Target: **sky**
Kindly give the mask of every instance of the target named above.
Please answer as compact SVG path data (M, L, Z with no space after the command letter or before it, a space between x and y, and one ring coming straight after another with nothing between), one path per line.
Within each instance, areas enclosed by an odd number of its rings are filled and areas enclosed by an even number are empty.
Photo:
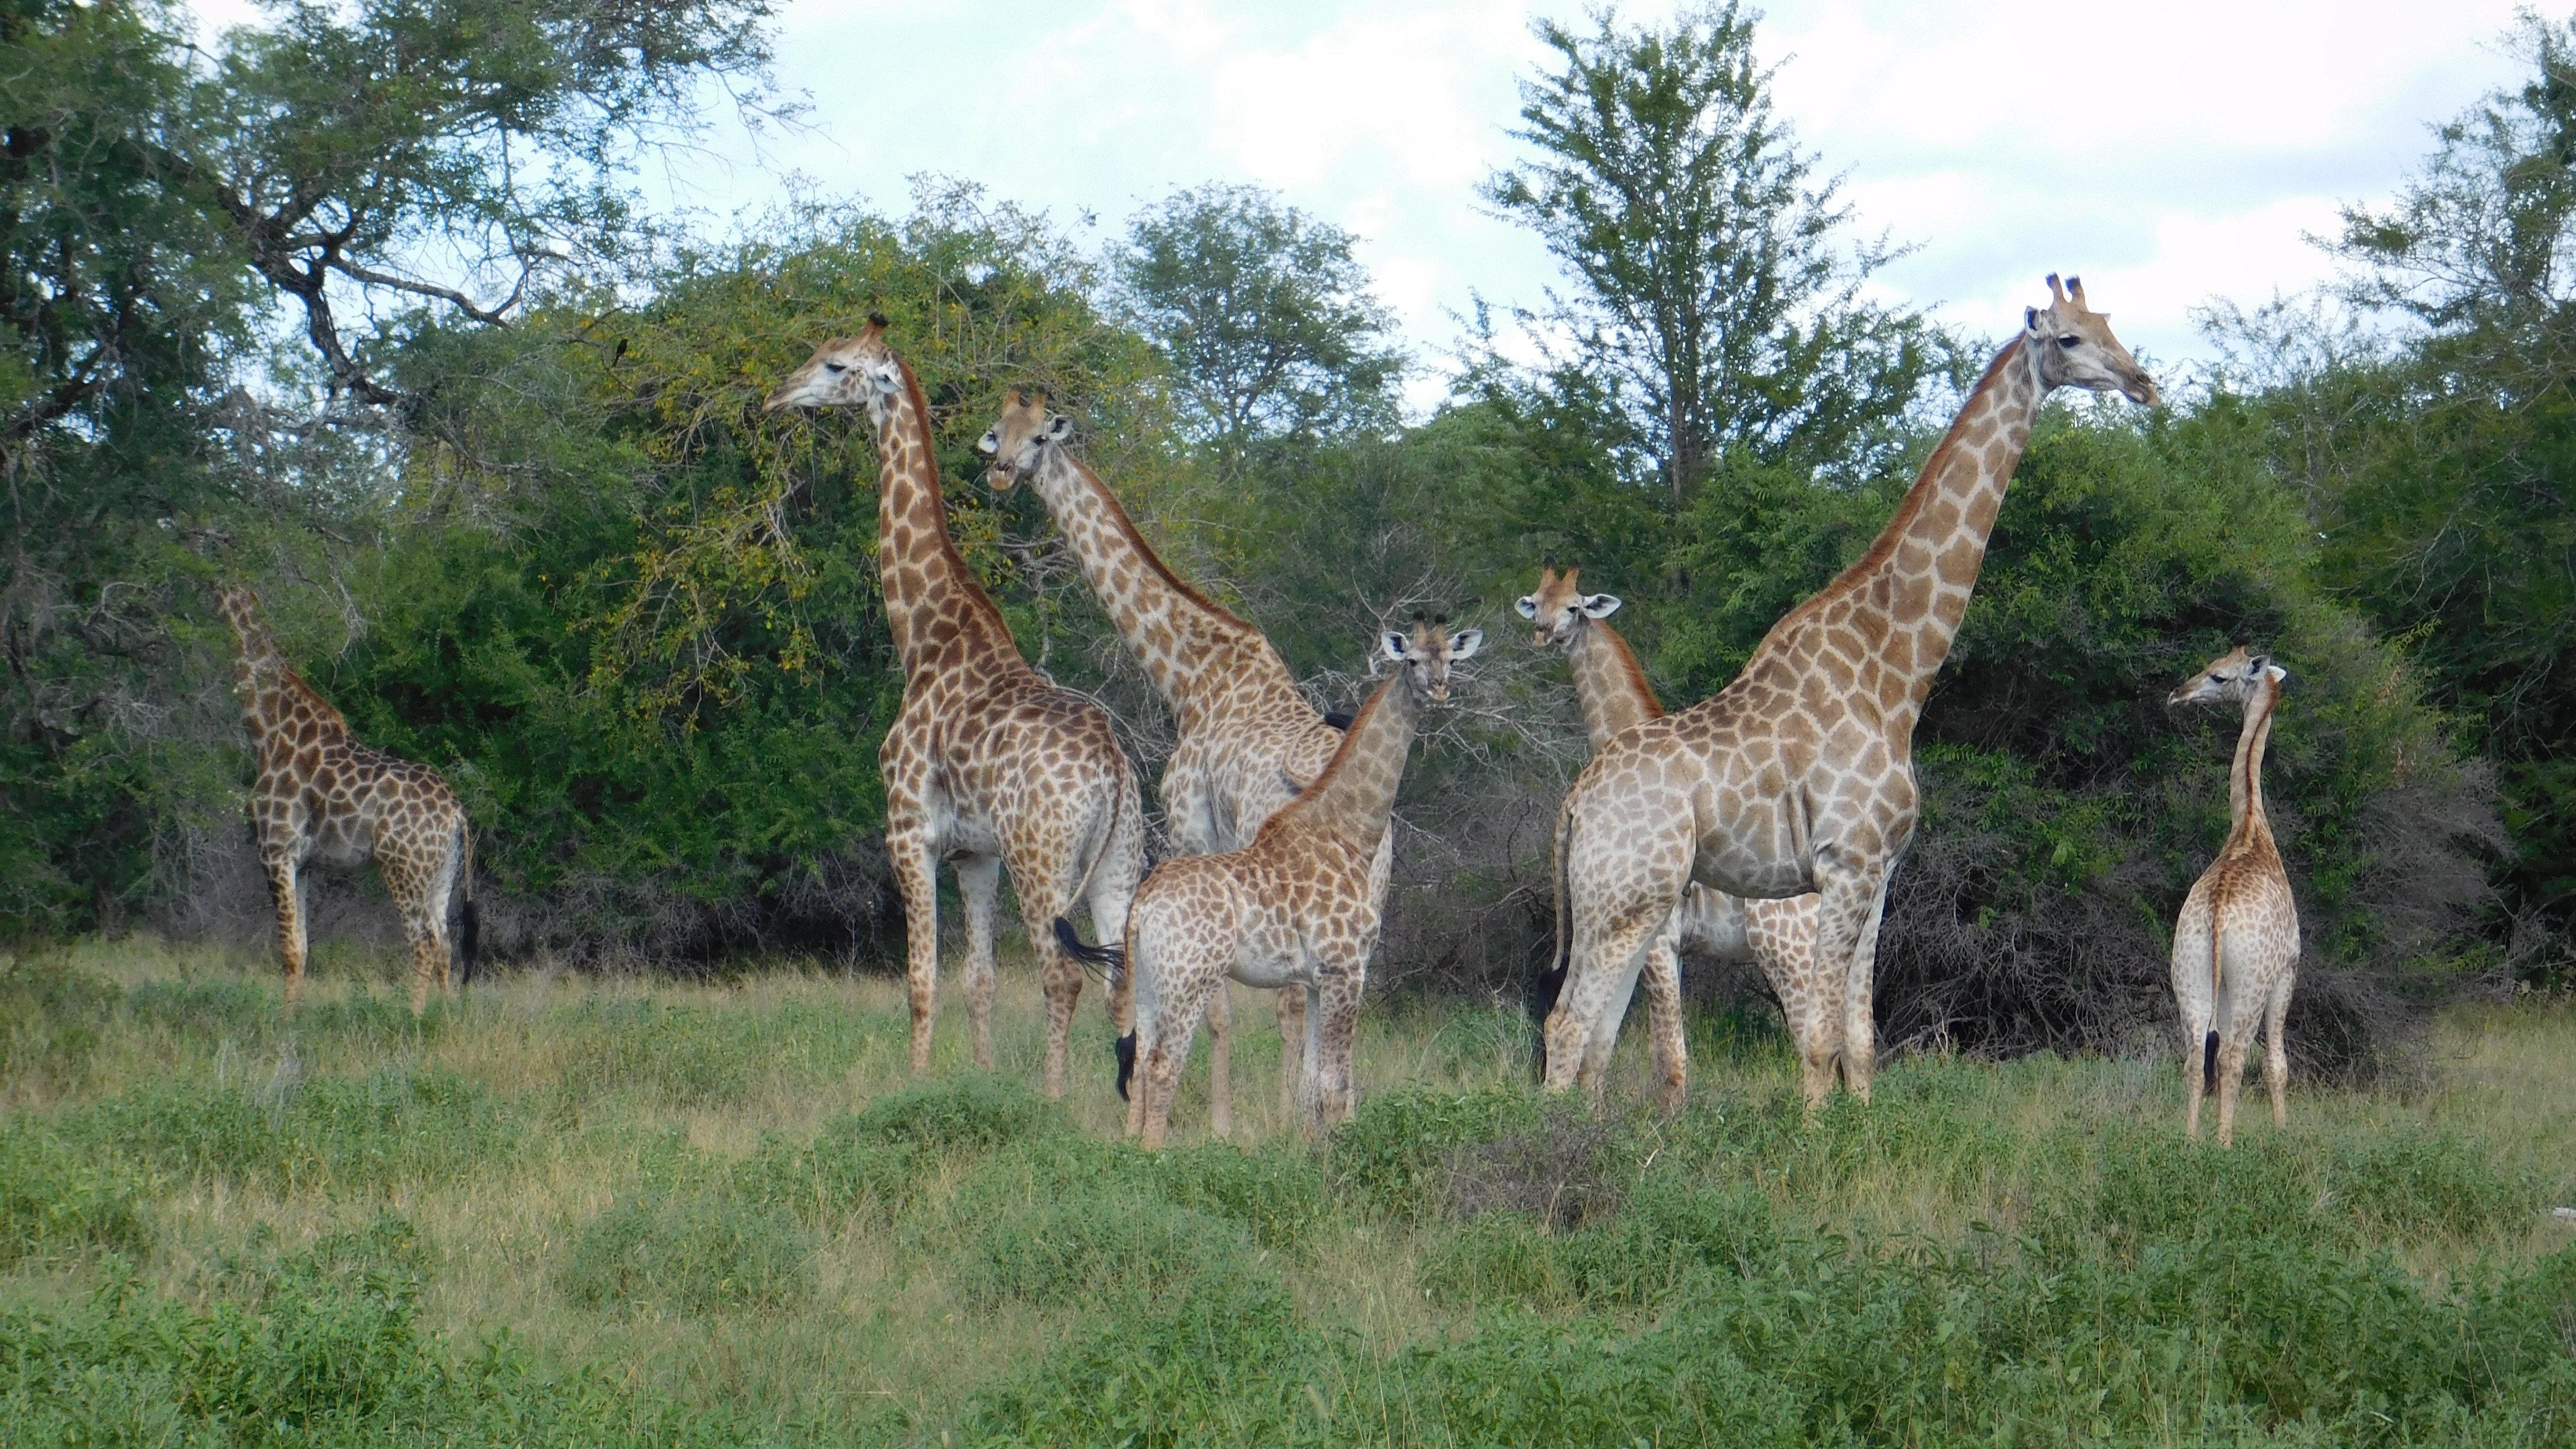
M2251 305L2314 285L2334 267L2304 236L2333 229L2339 204L2385 199L2434 145L2428 129L2520 76L2504 41L2516 0L2167 0L2154 5L1777 0L1756 29L1778 112L1855 206L1860 229L1915 248L1877 276L1876 293L1978 335L2001 337L2054 271L2082 274L2091 300L2142 357L2178 361L2207 354L2191 311L2219 297ZM1534 13L1586 24L1579 5L1458 0L1301 0L1293 5L1177 0L1062 0L1042 5L933 0L783 0L777 78L812 104L807 128L755 142L726 124L701 152L646 178L652 194L722 219L780 200L792 173L820 192L904 211L914 173L953 174L1049 215L1076 236L1106 242L1137 209L1177 188L1212 181L1256 184L1349 231L1425 372L1409 396L1426 407L1471 300L1536 305L1560 271L1527 231L1482 209L1478 183L1516 158L1517 83L1547 59L1528 27ZM204 29L255 17L248 0L197 0ZM1672 5L1628 4L1624 21L1662 21Z

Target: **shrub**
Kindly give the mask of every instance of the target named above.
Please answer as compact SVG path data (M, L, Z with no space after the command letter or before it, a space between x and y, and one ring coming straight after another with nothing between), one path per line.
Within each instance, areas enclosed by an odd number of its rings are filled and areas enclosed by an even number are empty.
M1213 1142L1141 1157L1142 1174L1166 1201L1241 1224L1266 1249L1295 1249L1304 1246L1316 1229L1331 1218L1334 1207L1323 1172L1312 1153L1275 1143L1247 1151L1227 1143Z
M1123 1305L1151 1299L1214 1274L1247 1272L1252 1251L1242 1228L1217 1218L1134 1193L1100 1191L1038 1203L1021 1211L992 1213L973 1226L960 1255L956 1284L961 1298L984 1312L1012 1301L1054 1307L1100 1304Z
M885 1212L909 1203L921 1178L943 1156L954 1153L984 1153L1027 1140L1052 1140L1064 1134L1062 1109L1018 1084L991 1077L970 1076L909 1087L876 1100L860 1111L831 1118L804 1144L769 1135L733 1172L734 1189L750 1201L780 1206L825 1222L841 1218L872 1202Z
M968 1074L906 1088L876 1100L856 1115L852 1130L859 1140L933 1151L987 1151L1028 1138L1065 1129L1062 1109L1017 1082L982 1074Z
M1591 1305L1652 1305L1692 1278L1702 1273L1746 1274L1771 1258L1781 1242L1781 1230L1770 1198L1749 1185L1710 1186L1669 1171L1648 1174L1627 1196L1616 1217L1563 1238L1558 1254L1567 1286L1574 1295Z
M708 1314L730 1309L780 1306L801 1302L813 1292L812 1238L794 1218L781 1211L710 1194L632 1197L599 1215L582 1232L559 1281L565 1295L581 1305Z
M0 958L0 1086L33 1079L47 1081L58 1090L85 1082L90 1061L121 993L113 983L77 969L56 958Z
M2393 1129L2370 1133L2341 1148L2327 1164L2326 1179L2335 1198L2372 1238L2424 1236L2439 1233L2466 1240L2490 1234L2539 1208L2536 1186L2527 1175L2502 1171L2457 1136Z
M36 1253L101 1249L138 1256L149 1249L152 1237L147 1186L115 1166L113 1160L74 1151L30 1120L0 1121L0 1270Z
M1543 1309L1561 1305L1570 1295L1559 1253L1560 1241L1547 1235L1536 1216L1520 1212L1488 1212L1429 1239L1417 1271L1417 1280L1431 1301L1451 1309L1468 1310L1514 1304Z
M1336 1191L1361 1211L1411 1221L1449 1208L1452 1167L1465 1150L1536 1129L1546 1116L1542 1098L1527 1090L1487 1089L1460 1093L1421 1088L1404 1088L1371 1097L1332 1134L1328 1161Z

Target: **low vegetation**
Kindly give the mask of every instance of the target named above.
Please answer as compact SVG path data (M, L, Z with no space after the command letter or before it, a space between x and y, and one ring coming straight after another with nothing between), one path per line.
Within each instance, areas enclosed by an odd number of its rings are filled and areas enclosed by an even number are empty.
M2555 1444L2576 1436L2576 1232L2547 1210L2576 1200L2576 1010L2544 999L2452 1011L2432 1031L2428 1070L2404 1096L2301 1080L2286 1133L2255 1120L2232 1152L2181 1140L2177 1072L2155 1058L1898 1059L1871 1104L1802 1114L1786 1040L1763 1010L1705 1007L1692 1018L1693 1101L1669 1120L1637 1108L1646 1067L1633 1040L1602 1111L1531 1090L1528 1029L1509 1013L1419 998L1386 1001L1363 1024L1360 1113L1318 1149L1272 1118L1266 1049L1238 1063L1239 1144L1204 1142L1204 1058L1180 1105L1185 1143L1151 1158L1120 1142L1104 1019L1086 1002L1069 1100L1035 1094L1041 1015L1026 962L1006 960L996 1076L967 1068L961 1032L942 1034L931 1079L906 1076L902 999L891 980L782 970L712 987L519 974L406 1026L390 959L327 951L313 1002L289 1022L263 962L131 941L0 963L10 1041L0 1126L0 1436L24 1443L385 1444L1918 1443Z

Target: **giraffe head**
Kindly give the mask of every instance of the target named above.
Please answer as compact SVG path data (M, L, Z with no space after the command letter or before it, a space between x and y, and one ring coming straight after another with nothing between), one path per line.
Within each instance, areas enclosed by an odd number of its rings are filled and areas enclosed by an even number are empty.
M1453 633L1447 629L1445 614L1426 621L1417 611L1410 632L1391 630L1383 635L1382 646L1386 660L1402 666L1411 688L1436 702L1448 698L1451 666L1472 656L1482 647L1483 631L1471 627Z
M1048 412L1046 394L1029 395L1013 388L999 419L977 444L978 451L991 461L986 480L997 491L1009 490L1021 476L1035 471L1047 446L1064 444L1074 430L1070 418Z
M259 601L255 593L245 586L226 585L217 590L218 610L231 626L245 661L256 667L280 655L276 640L261 614Z
M1584 595L1577 585L1579 567L1557 574L1550 565L1543 565L1537 591L1516 601L1517 611L1536 625L1532 643L1541 648L1551 645L1571 645L1587 621L1604 618L1621 607L1623 600L1609 594Z
M887 406L906 386L902 365L882 337L887 319L872 313L864 330L856 336L835 338L822 343L808 360L774 389L763 405L770 413L786 407L827 407L866 406L873 421L882 423Z
M2167 699L2168 708L2190 704L2245 703L2267 676L2275 683L2286 678L2286 672L2264 655L2253 653L2241 644L2174 689Z
M2154 405L2160 401L2157 387L2108 327L2107 315L2094 312L2087 306L2080 278L2069 278L2063 287L2053 273L2046 279L2054 297L2050 306L2026 308L2025 345L2035 359L2044 387L2076 386L2099 392L2116 390L2140 405Z

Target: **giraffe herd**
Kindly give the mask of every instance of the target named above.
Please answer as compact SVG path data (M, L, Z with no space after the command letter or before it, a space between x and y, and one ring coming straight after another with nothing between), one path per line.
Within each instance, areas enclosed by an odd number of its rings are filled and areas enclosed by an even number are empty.
M966 920L965 983L974 1061L989 1069L1000 875L1008 870L1046 998L1045 1091L1064 1094L1070 1026L1088 966L1107 975L1130 1132L1159 1147L1198 1023L1212 1029L1212 1130L1230 1131L1228 980L1278 992L1282 1110L1319 1134L1350 1113L1352 1046L1391 871L1391 811L1418 724L1483 642L1482 631L1421 618L1377 643L1390 677L1348 722L1316 713L1263 633L1185 582L1159 559L1105 483L1069 451L1071 421L1016 391L980 445L995 490L1026 482L1046 505L1091 588L1178 723L1158 791L1177 856L1149 870L1139 785L1106 711L1031 667L951 538L922 387L873 314L859 335L828 340L769 393L764 409L864 407L880 455L878 570L903 677L902 706L881 747L889 860L905 908L911 1069L928 1070L938 974L937 863L953 864ZM2075 386L2154 406L2158 390L2071 279L1995 356L1882 533L1855 564L1775 623L1734 681L1708 700L1667 715L1608 617L1621 603L1546 565L1519 607L1537 647L1565 649L1593 754L1562 802L1554 835L1559 951L1547 981L1542 1070L1549 1088L1601 1091L1619 1026L1643 977L1661 1104L1677 1108L1687 1088L1677 948L1685 940L1758 967L1782 1005L1811 1107L1841 1083L1866 1103L1875 1063L1871 985L1889 878L1918 824L1912 731L1965 612L2006 489L2047 394ZM465 974L473 970L472 837L457 798L435 772L354 743L338 713L289 668L246 590L220 596L238 643L237 685L259 760L251 813L273 887L289 1007L300 994L306 954L298 870L309 861L379 865L414 948L414 1011L449 982L448 903L463 888ZM2300 942L2294 904L2263 808L2260 766L2285 671L2241 647L2175 690L2169 702L2241 705L2228 842L2182 907L2172 951L2192 1136L2206 1091L2220 1094L2218 1139L2226 1144L2258 1015L2275 1124L2285 1122L2283 1027ZM1098 945L1086 945L1071 916L1086 907Z

